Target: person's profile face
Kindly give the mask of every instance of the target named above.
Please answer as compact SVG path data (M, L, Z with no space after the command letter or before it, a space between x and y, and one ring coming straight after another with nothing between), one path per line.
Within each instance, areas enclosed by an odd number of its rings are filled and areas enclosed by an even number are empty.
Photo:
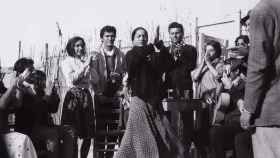
M182 28L170 28L169 30L169 34L171 42L174 43L180 43L182 41L183 37L183 30L180 29Z
M105 31L101 40L105 46L109 46L109 47L114 45L115 40L116 36L114 32L107 32Z
M249 46L245 43L244 39L238 39L236 43L236 46L246 47Z
M78 40L74 45L74 49L75 53L76 56L81 57L84 55L84 45L82 40Z
M146 45L147 45L148 39L148 38L144 30L142 29L138 29L140 30L137 30L134 36L133 43L134 46L142 47Z

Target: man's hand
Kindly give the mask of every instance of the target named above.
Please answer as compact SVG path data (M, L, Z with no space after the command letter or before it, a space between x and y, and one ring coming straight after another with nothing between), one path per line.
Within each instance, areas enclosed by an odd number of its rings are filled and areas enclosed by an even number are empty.
M49 139L47 139L46 142L46 147L47 151L52 152L54 152L55 146L56 145L54 141Z
M25 81L27 77L31 74L31 70L28 68L27 68L24 70L25 71L20 74L19 75L16 79L16 84L17 88L21 89L28 88L30 84L29 84L26 82Z
M26 79L31 73L31 69L30 68L26 68L20 75L19 73L19 78Z
M31 84L25 81L23 81L22 85L23 85L26 90L26 91L35 96L37 94L35 88L34 84Z
M230 78L224 73L223 74L223 78L222 76L221 80L223 84L225 89L231 89L231 88L233 84Z
M241 112L240 121L241 127L244 129L248 129L250 126L251 113L247 111L247 110L243 108L241 111L243 112Z
M237 103L236 103L239 110L241 113L244 109L244 100L242 99L238 99Z
M206 52L203 59L204 63L206 64L209 63L207 64L211 63L210 60L210 56L208 52Z

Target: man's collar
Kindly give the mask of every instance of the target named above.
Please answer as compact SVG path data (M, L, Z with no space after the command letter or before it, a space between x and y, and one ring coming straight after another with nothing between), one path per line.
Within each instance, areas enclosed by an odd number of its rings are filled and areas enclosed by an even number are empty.
M104 52L104 55L108 56L112 56L116 53L115 52L116 49L114 45L111 51L107 51L102 45L102 49L101 47L103 54Z

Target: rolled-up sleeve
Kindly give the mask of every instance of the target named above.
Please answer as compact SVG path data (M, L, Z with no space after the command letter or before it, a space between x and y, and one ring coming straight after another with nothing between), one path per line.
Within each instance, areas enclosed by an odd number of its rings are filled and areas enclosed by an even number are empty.
M258 107L262 105L265 95L267 87L270 83L269 82L269 77L273 74L268 74L273 71L271 66L273 65L273 59L272 59L274 52L273 46L274 34L274 30L275 24L273 16L268 13L268 11L259 8L258 10L253 10L250 19L250 36L251 44L249 53L248 66L247 77L247 81L245 91L245 109L250 112L254 114Z

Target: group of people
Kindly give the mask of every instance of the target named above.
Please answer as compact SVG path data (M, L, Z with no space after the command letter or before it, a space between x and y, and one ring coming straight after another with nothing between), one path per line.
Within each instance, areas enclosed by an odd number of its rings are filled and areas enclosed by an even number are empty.
M8 87L0 83L1 134L8 132L8 117L12 112L15 116L14 131L30 136L39 157L54 158L62 157L73 158L79 157L87 158L92 139L105 142L105 137L95 136L95 129L104 127L95 121L96 115L100 109L109 109L114 106L119 106L122 112L118 127L106 127L108 128L125 129L118 151L114 154L113 152L100 153L99 157L129 158L133 157L142 158L152 158L189 157L192 141L195 145L200 157L225 158L229 150L233 151L232 156L238 158L252 157L259 158L267 157L272 158L280 157L279 143L276 141L279 134L278 94L279 62L279 27L280 3L276 0L261 0L258 4L241 22L249 28L250 38L244 34L236 38L235 47L227 49L227 58L222 58L222 48L219 42L211 40L206 43L202 61L197 65L197 53L196 48L184 42L184 29L182 24L175 22L170 23L168 28L171 44L167 48L159 37L159 27L157 27L154 40L149 45L147 29L140 27L135 28L131 35L133 47L125 54L118 48L114 44L117 33L115 26L104 26L100 31L100 37L102 44L98 51L86 52L86 44L83 38L76 36L68 40L66 47L67 56L63 60L60 65L68 89L63 100L60 99L56 85L46 91L46 73L34 68L32 59L24 58L18 59L14 65L15 76ZM174 100L198 98L200 102L200 110L195 117L192 109L181 112L183 125L183 139L179 138L174 130L175 126L163 109L162 100L169 97L169 90L173 91ZM51 114L57 112L60 102L63 102L60 126L54 125ZM195 126L194 117L199 118L201 127ZM82 139L80 154L78 148L78 139ZM105 148L114 149L113 145L107 145ZM111 137L109 141L116 141L116 137Z

